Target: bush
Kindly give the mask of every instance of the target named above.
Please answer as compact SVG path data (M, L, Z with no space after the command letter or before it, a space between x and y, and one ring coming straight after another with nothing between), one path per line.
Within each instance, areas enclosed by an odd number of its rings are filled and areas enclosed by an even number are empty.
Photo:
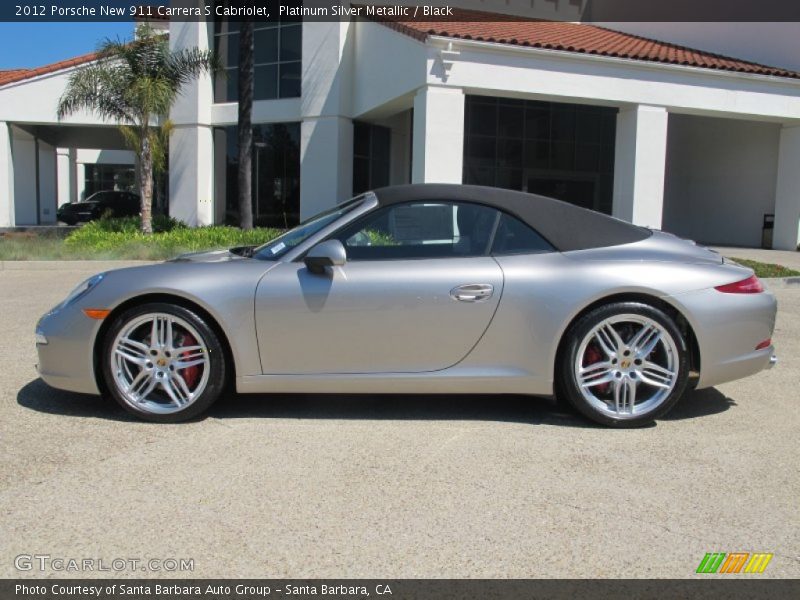
M141 226L141 221L140 217L114 217L104 216L98 220L92 221L81 227L81 231L87 230L87 236L91 231L114 232L135 232L140 230ZM174 229L187 228L187 226L182 222L170 217L162 215L154 215L152 219L153 229L155 233L160 233L172 231Z
M181 253L251 245L260 245L279 235L281 230L264 228L245 231L229 226L214 226L191 228L174 219L157 215L154 219L154 235L143 235L140 230L140 221L139 217L119 218L105 218L88 223L70 234L64 242L70 250L83 254L90 253L94 255L119 256L129 258L160 258L174 256Z

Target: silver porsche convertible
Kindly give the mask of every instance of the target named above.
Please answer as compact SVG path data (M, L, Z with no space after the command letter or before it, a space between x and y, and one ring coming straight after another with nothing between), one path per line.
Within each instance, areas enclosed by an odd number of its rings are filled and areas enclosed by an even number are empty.
M751 271L691 242L541 196L483 187L427 184L391 187L363 194L313 218L264 245L186 255L164 263L105 272L88 279L39 321L36 331L40 375L51 387L113 397L124 409L150 421L174 422L199 416L229 388L242 393L474 393L554 395L590 419L609 426L626 427L645 424L665 414L689 388L705 388L754 374L776 362L771 340L777 303Z

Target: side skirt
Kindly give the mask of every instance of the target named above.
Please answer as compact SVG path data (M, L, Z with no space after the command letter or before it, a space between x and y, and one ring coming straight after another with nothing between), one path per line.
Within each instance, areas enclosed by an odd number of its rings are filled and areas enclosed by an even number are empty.
M238 377L236 386L238 393L409 393L432 394L516 394L549 395L553 394L553 382L532 376L518 370L452 368L442 371L426 373L328 374L278 375L274 374Z

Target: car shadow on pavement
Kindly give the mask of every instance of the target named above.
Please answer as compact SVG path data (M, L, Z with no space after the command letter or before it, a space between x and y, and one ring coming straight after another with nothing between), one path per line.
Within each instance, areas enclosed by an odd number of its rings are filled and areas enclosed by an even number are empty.
M213 405L207 416L222 419L249 418L388 420L449 420L510 422L588 428L599 427L550 399L520 395L336 394L230 394ZM17 394L18 405L38 412L77 417L86 417L122 421L137 421L136 417L126 414L112 399L52 389L39 378L25 385ZM735 405L735 401L715 389L692 391L680 401L663 420L691 419L720 413Z
M677 420L690 419L708 416L720 413L725 411L732 407L737 405L735 400L725 395L717 389L712 387L700 390L693 390L685 394L662 420Z
M84 394L59 390L50 387L39 378L31 381L19 390L17 394L17 401L19 405L38 412L75 417L88 417L121 421L138 421L135 417L122 410L113 400L95 395Z
M380 420L431 420L514 422L528 424L548 424L576 427L594 427L594 425L570 411L561 408L551 399L521 395L403 394L276 394L272 395L234 395L218 403L210 410L210 417L224 419L263 417L268 418L299 419Z

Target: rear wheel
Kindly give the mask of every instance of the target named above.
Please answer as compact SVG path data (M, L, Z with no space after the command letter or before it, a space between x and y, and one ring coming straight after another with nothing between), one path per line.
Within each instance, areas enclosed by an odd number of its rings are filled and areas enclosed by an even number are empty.
M193 418L206 410L221 394L224 388L226 373L225 357L220 341L214 332L200 316L183 307L164 303L152 303L133 308L120 315L111 326L105 338L102 366L106 385L119 404L128 411L143 419L158 422L177 422Z
M665 414L683 394L688 380L688 354L685 340L671 318L662 311L646 304L627 302L611 304L595 309L580 319L567 333L567 343L561 355L556 385L558 395L587 417L602 424L618 427L632 427L644 425Z

